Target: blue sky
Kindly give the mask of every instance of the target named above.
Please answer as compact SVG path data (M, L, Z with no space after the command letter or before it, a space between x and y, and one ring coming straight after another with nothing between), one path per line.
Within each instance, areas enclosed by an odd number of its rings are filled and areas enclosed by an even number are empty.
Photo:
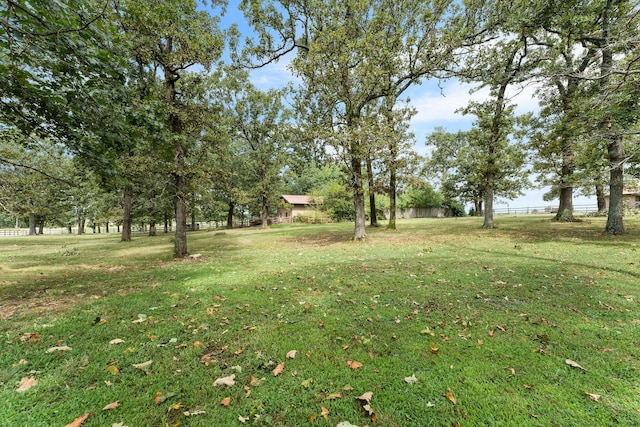
M454 112L458 109L464 107L472 100L483 100L487 95L488 91L482 90L470 95L471 86L453 79L445 82L426 81L409 89L406 93L417 112L411 122L411 128L415 136L415 151L423 155L429 153L425 143L426 138L436 127L441 126L452 132L470 129L473 122L473 116L463 116ZM288 69L288 64L292 57L284 58L278 62L252 72L251 79L256 86L263 90L282 87L295 78ZM513 200L496 200L496 209L513 208L557 206L558 201L544 202L543 195L548 189L529 189L525 195ZM529 87L512 91L512 102L517 105L516 113L521 114L538 110L538 104L534 94L534 88ZM244 38L252 32L238 7L239 0L230 0L226 13L221 22L223 28L236 24ZM595 197L574 196L574 206L595 205Z

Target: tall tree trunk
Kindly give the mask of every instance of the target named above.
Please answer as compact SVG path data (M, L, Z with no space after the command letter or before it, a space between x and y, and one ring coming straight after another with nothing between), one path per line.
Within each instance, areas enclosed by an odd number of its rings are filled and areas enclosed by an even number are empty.
M229 202L228 207L227 217L226 228L228 229L232 229L233 227L233 216L235 205L233 202Z
M478 217L482 216L483 214L483 203L482 199L478 199L480 198L474 200L474 215Z
M45 219L44 217L40 217L38 221L38 234L42 235L43 233L45 223Z
M560 183L559 205L557 213L553 220L569 222L575 221L573 214L573 176L575 168L574 159L573 145L570 141L566 141L562 151L562 163Z
M490 229L494 228L493 210L494 194L494 178L493 173L488 173L486 176L485 195L484 206L485 204L484 215L484 222L482 227L486 229Z
M109 233L109 222L107 222L109 221L105 222L105 231L108 235Z
M268 205L266 202L265 196L263 193L263 201L261 211L261 225L262 229L267 229L268 227L269 212Z
M85 225L86 219L83 217L79 217L78 220L78 235L82 235L85 234Z
M181 119L175 111L170 111L168 117L168 127L174 140L174 164L175 186L175 217L176 225L174 245L174 258L183 258L187 256L187 235L186 231L187 209L186 203L187 191L187 183L185 153L185 149L183 145L182 140L179 136L182 132L182 126ZM165 66L163 70L165 75L165 98L170 109L175 108L176 94L175 84L179 77L170 68ZM167 40L167 52L173 51L172 40Z
M596 184L596 193L597 205L598 213L602 213L606 212L607 207L605 195L603 186L600 184Z
M390 170L389 192L390 208L389 221L387 227L389 229L396 229L396 210L397 188L397 179L395 167L395 161L393 161L394 165L393 164Z
M624 184L623 180L624 168L624 142L622 137L616 137L611 140L608 145L608 155L610 166L610 186L609 209L606 227L606 233L613 235L624 234L623 213L624 206L623 199Z
M195 209L192 209L191 214L191 227L192 231L195 231L197 229L196 226L196 218Z
M367 173L368 181L368 185L370 208L370 225L374 227L378 227L377 218L377 214L375 196L374 174L373 172L371 155L369 151L366 160Z
M29 221L29 230L28 235L35 235L37 234L36 229L36 217L35 213L29 213L29 217L28 215Z
M624 185L623 181L624 169L624 141L622 137L615 134L615 128L613 119L610 115L603 123L603 131L608 137L607 151L610 170L610 190L608 218L605 230L608 234L617 235L624 233L623 214L623 195ZM609 91L610 75L613 64L613 52L610 41L610 16L619 0L607 0L603 11L602 20L602 36L603 42L601 46L602 51L601 78L600 82L602 92Z
M164 233L167 234L169 230L169 220L168 215L165 211L164 216Z
M157 234L156 222L155 219L151 219L150 222L149 227L149 231L148 235L151 237L156 236Z
M121 241L126 242L131 241L131 230L132 226L131 222L132 200L132 192L133 190L131 185L127 184L124 189L123 196L123 211L122 228Z
M351 184L353 193L355 220L354 241L364 241L366 238L366 222L364 196L364 192L362 178L362 162L359 156L353 151L355 151L352 147L351 160L351 166L352 180Z
M176 170L175 182L176 188L175 198L176 226L175 234L174 257L179 258L184 258L187 254L187 246L186 219L187 215L186 203L187 185L185 173L186 168L183 148L179 138L176 138L175 166Z

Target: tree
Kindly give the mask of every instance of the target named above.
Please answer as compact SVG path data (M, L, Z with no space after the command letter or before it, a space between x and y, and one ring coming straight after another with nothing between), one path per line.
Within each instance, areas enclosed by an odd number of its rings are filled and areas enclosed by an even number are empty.
M224 85L226 94L220 95L232 119L231 129L234 138L241 142L239 155L243 158L240 173L245 174L246 193L257 200L262 226L268 228L269 208L274 206L281 195L282 184L281 173L286 164L289 141L289 113L282 103L283 91L273 90L263 92L257 89L247 80L246 75L236 74L227 77L234 81Z
M363 111L369 104L386 96L398 97L409 87L425 76L431 76L446 66L458 44L464 22L456 12L456 2L412 0L397 1L383 0L364 2L353 0L344 1L296 0L260 2L256 0L243 0L241 7L258 34L258 43L249 43L246 52L262 64L272 62L295 50L297 54L292 63L293 72L302 80L303 91L301 97L320 120L321 126L313 132L336 151L349 170L355 215L354 241L366 238L364 205L363 166L368 149L367 142L363 137Z
M186 125L187 118L198 120L196 107L209 108L193 98L187 99L180 94L189 90L188 83L196 84L200 81L198 77L185 81L185 77L188 70L198 64L208 70L214 62L221 57L225 35L219 30L216 19L203 10L198 10L196 2L192 0L154 0L145 2L131 1L123 2L122 7L124 27L133 44L132 56L146 67L159 68L164 85L164 98L166 139L164 143L173 148L173 167L176 229L175 234L174 256L180 258L187 255L186 219L187 215L188 175L189 173L186 158L193 143L198 139L195 134L186 132L195 124ZM197 115L187 116L188 111ZM205 124L200 122L200 129Z

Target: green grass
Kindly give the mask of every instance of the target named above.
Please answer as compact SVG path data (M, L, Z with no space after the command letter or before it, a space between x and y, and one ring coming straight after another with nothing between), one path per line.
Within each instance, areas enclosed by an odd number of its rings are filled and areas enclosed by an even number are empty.
M400 221L399 230L369 229L367 243L351 243L352 225L276 226L267 231L256 229L189 233L190 252L204 255L197 260L173 261L171 236L139 237L130 243L121 243L115 235L17 237L0 239L0 400L0 425L63 426L85 413L91 414L82 426L162 426L166 425L209 426L242 425L238 417L247 418L246 425L334 426L345 420L354 425L407 426L583 426L640 425L640 283L639 221L627 220L625 237L605 236L603 218L573 224L553 223L543 216L497 218L498 230L482 230L478 218ZM374 422L355 397L373 391ZM212 386L215 379L236 374L234 387ZM33 376L38 383L25 392L17 392L21 379ZM276 378L271 371L284 361L284 371ZM46 352L56 346L71 346L71 351ZM579 363L585 371L566 365L566 358ZM103 412L103 407L118 400L120 407ZM132 365L152 360L146 371ZM359 361L362 367L353 371L346 362ZM297 357L286 360L286 353L296 349ZM158 403L153 399L159 391L166 400ZM403 379L414 375L418 381L411 385ZM185 411L206 413L186 417ZM118 337L124 344L108 344ZM592 401L586 393L602 396ZM229 407L219 405L228 396ZM457 404L445 397L450 391ZM341 398L326 399L337 392Z

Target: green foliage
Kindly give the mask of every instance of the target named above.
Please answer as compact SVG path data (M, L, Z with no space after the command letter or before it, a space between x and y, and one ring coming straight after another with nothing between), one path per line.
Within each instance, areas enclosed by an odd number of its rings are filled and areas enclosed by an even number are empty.
M442 194L434 190L432 186L425 182L421 187L410 187L400 198L398 205L399 209L405 209L414 207L417 208L438 208L442 207L445 200Z

